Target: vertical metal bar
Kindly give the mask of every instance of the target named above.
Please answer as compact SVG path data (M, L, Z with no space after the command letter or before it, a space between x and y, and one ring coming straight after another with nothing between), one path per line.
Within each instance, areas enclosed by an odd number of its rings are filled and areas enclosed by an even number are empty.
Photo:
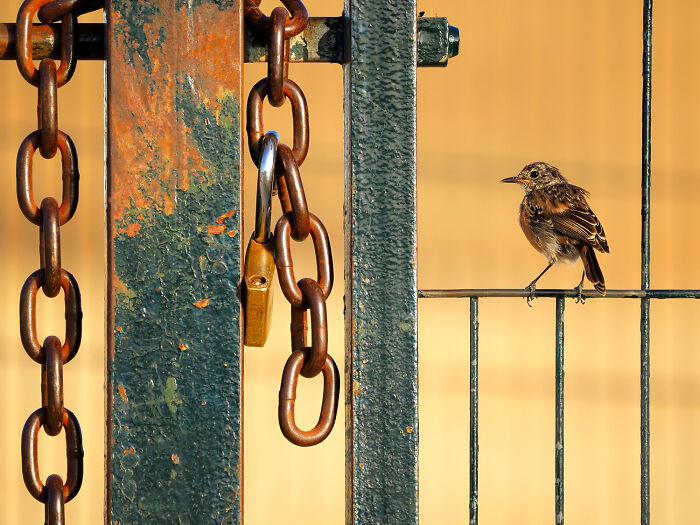
M479 315L478 309L479 305L478 298L472 297L470 300L470 468L470 478L469 525L478 525L478 454L479 450L478 433L478 377Z
M563 525L564 521L564 313L565 297L556 297L556 348L555 371L555 521L556 525Z
M640 429L641 451L641 476L640 480L641 488L641 525L649 525L650 521L650 475L649 471L650 457L650 424L649 404L650 392L649 383L650 379L649 352L650 304L649 299L641 299L641 319L640 323L641 343L641 365L640 382L641 402Z
M643 9L643 83L642 106L642 198L641 211L642 215L641 266L641 290L648 290L650 286L650 197L651 175L651 117L652 45L652 0L644 0ZM640 478L641 520L642 525L648 525L650 520L650 489L649 466L650 457L649 430L649 396L650 361L649 348L650 307L649 298L642 298L641 303L640 328L641 343L640 354L640 407L641 474Z
M241 276L241 247L240 243L242 0L200 0L192 2L165 0L110 0L106 1L107 31L108 352L107 361L107 523L238 523L242 522L241 314L237 291Z
M650 288L650 275L649 271L650 257L650 197L651 175L651 101L652 93L651 89L652 73L652 14L653 0L644 0L643 19L643 83L642 106L642 201L641 205L642 227L641 255L642 259L641 278L641 289L646 290Z
M346 138L345 240L346 360L346 524L400 523L406 525L418 523L418 405L416 251L416 11L415 0L345 0L345 10L349 25L347 62L344 67Z

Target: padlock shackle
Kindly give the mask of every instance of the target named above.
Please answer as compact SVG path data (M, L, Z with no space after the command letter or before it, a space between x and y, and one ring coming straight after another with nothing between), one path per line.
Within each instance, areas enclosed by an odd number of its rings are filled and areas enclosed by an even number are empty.
M275 174L275 164L279 139L278 133L274 131L269 131L263 137L260 142L259 164L256 203L256 214L254 240L260 243L264 243L268 241L270 237L271 211L273 189Z

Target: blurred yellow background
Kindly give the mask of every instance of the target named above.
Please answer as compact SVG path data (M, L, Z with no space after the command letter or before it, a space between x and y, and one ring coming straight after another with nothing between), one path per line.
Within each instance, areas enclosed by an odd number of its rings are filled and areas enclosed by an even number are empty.
M421 288L521 287L530 282L546 263L527 243L515 220L521 190L497 183L531 161L544 160L558 166L569 180L591 191L591 205L604 225L612 252L599 258L609 289L640 286L641 0L554 2L546 0L482 2L420 1L418 8L429 16L445 16L461 31L461 53L446 68L418 70L418 283ZM554 519L554 301L540 298L529 309L523 300L485 299L481 301L480 391L480 517L483 524L542 524ZM566 304L565 468L566 520L570 525L639 523L639 304L632 300L590 300L584 305ZM94 524L103 521L105 240L104 236L103 63L81 62L71 83L59 91L60 127L76 140L81 166L81 202L74 220L62 230L63 266L77 277L83 295L84 339L79 355L65 368L66 404L81 419L86 455L86 475L80 495L67 506L67 523ZM656 3L654 17L652 228L652 288L699 288L700 188L700 3L690 0ZM320 446L302 450L287 443L277 428L276 408L280 373L289 350L288 309L277 300L272 334L266 348L245 351L245 523L342 524L344 519L344 440L342 412L330 438ZM15 156L21 140L36 127L36 90L22 80L13 62L0 63L2 112L0 131L1 194L6 200L0 212L0 275L4 276L1 336L5 351L0 373L0 399L4 399L0 450L4 450L0 482L0 505L3 524L41 523L44 510L26 492L20 477L19 443L23 423L40 402L40 369L21 349L18 330L18 297L24 278L38 267L37 230L21 214L15 200ZM651 502L653 523L683 525L696 523L700 508L700 324L700 305L691 299L652 302L651 395ZM420 300L419 305L420 383L420 510L423 524L464 523L468 514L468 302L463 300ZM289 72L306 92L311 112L311 150L302 170L310 207L327 225L335 253L336 286L329 302L330 353L343 363L342 269L343 157L342 76L340 65L296 65ZM40 436L41 473L66 472L62 438L51 439ZM36 161L36 195L60 194L59 160ZM50 302L39 293L39 332L63 334L62 301ZM314 424L321 387L317 380L300 383L299 423ZM541 282L542 287L574 287L580 275L580 265L552 269ZM266 106L266 125L289 137L289 109ZM306 0L313 16L338 16L343 9L342 0ZM247 229L252 225L254 167L246 156ZM312 272L311 249L306 245L295 252L299 276ZM265 65L246 65L244 95L265 72ZM19 0L0 4L0 19L14 22ZM88 15L82 21L100 21L100 15Z

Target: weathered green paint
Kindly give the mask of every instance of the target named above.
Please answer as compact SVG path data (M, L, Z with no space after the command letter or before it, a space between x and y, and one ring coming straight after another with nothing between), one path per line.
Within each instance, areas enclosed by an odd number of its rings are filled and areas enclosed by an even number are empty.
M343 17L330 18L324 17L311 17L306 30L290 40L290 62L328 62L341 64L345 62L345 33L348 20ZM457 55L459 50L459 30L449 25L446 18L419 18L417 22L418 38L418 66L446 66L449 59ZM246 62L265 62L267 58L267 45L264 35L247 26L245 32L244 58ZM386 46L385 60L390 56L390 46ZM388 22L381 19L380 25Z
M116 524L179 523L242 523L241 374L241 312L237 289L241 276L240 194L242 21L239 2L207 0L188 2L165 0L114 0L107 2L108 234L108 366L107 522Z
M415 258L416 242L416 19L415 0L346 0L345 12L349 17L349 60L345 67L346 167L345 214L346 396L346 524L418 524L418 382L416 310L417 303Z
M457 28L449 25L446 18L434 17L436 18L419 18L417 22L418 32L418 42L417 46L418 54L418 64L421 66L446 66L449 58L456 56L459 50L459 32Z

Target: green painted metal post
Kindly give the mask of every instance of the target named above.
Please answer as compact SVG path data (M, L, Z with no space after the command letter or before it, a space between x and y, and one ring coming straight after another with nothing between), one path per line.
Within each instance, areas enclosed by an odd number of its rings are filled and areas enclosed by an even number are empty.
M242 520L241 373L241 313L238 295L241 263L240 236L242 0L110 0L106 1L107 30L108 220L107 523L131 524L196 523L236 524Z
M346 524L418 524L418 387L416 310L417 304L415 259L416 241L416 0L346 0L345 9L349 25L347 62L344 67L345 91L346 167L345 213L346 389Z

